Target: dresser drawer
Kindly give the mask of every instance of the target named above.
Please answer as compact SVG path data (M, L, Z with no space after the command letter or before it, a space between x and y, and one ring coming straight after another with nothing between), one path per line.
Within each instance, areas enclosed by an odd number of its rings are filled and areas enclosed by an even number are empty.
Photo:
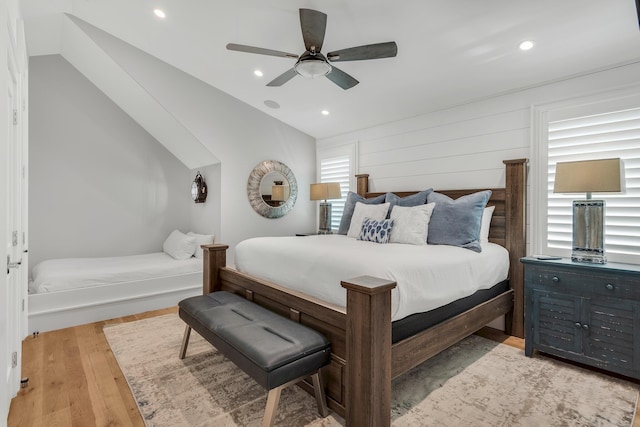
M580 273L563 269L545 269L531 268L526 271L525 279L533 288L552 290L563 292L577 293L583 295L605 296L626 299L640 299L640 281L611 274L592 274Z

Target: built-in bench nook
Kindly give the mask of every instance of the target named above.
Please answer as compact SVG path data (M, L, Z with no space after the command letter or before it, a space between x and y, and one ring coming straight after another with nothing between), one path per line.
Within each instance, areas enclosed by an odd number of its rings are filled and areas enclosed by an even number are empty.
M193 329L247 374L269 391L262 427L273 425L281 392L284 388L311 376L320 416L326 417L328 413L320 369L329 363L330 353L330 343L323 335L308 327L281 316L230 292L220 291L185 299L179 302L179 316L186 324L184 335L179 357L185 359L191 329Z

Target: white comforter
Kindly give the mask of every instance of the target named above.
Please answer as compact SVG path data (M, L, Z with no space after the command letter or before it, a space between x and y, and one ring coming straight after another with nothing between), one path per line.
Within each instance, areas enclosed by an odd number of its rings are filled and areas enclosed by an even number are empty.
M34 267L32 273L33 279L29 284L29 293L47 292L134 281L192 273L202 271L203 261L194 257L184 260L177 260L163 252L119 257L54 259L43 261Z
M481 254L458 247L439 245L379 244L361 241L341 235L321 235L300 237L265 237L246 240L236 245L235 256L236 268L240 271L302 292L339 306L346 307L346 292L339 281L365 275L389 279L397 282L397 286L392 292L392 320L398 320L412 314L431 310L472 294L480 289L486 289L507 278L509 265L508 252L502 246L483 242Z

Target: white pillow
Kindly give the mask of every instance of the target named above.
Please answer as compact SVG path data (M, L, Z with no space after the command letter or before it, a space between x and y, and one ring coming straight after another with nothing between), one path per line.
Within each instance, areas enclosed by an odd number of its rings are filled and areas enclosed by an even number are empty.
M192 232L188 232L187 235L196 238L195 258L203 258L203 251L200 245L212 244L214 241L214 236L212 233L211 235L199 234Z
M480 243L486 243L489 241L488 239L491 221L493 212L494 212L495 206L491 206L484 209L481 223L480 237L479 239Z
M367 217L371 219L380 221L386 218L390 204L391 203L373 204L366 204L361 202L357 202L352 216L350 226L347 235L348 237L357 238L360 234L364 218Z
M196 248L196 241L195 237L185 235L178 230L174 230L165 241L163 245L163 251L174 258L180 260L187 259L194 255L194 252Z
M430 203L412 207L394 206L391 213L390 218L394 220L394 224L390 236L390 243L402 243L418 245L427 245L428 225L436 203Z

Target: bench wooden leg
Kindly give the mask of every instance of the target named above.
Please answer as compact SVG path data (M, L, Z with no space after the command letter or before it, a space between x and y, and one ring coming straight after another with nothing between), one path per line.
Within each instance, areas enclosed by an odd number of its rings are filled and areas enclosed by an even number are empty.
M191 331L191 327L188 325L186 325L184 333L181 347L179 357L179 359L184 359L186 355L187 348L190 336Z
M284 385L271 389L268 394L267 403L263 419L262 427L272 427L274 423L278 405L282 389L286 387L289 384L284 384Z
M262 427L271 427L274 423L278 405L280 399L281 391L287 387L301 381L306 377L302 377L293 380L269 390L266 407L263 419ZM318 413L324 418L328 417L328 412L322 379L320 375L320 371L318 371L311 375L314 388L314 392L318 406Z
M326 400L322 378L319 371L311 376L314 388L314 392L317 402L319 415L325 419L328 415L328 410L326 404Z

